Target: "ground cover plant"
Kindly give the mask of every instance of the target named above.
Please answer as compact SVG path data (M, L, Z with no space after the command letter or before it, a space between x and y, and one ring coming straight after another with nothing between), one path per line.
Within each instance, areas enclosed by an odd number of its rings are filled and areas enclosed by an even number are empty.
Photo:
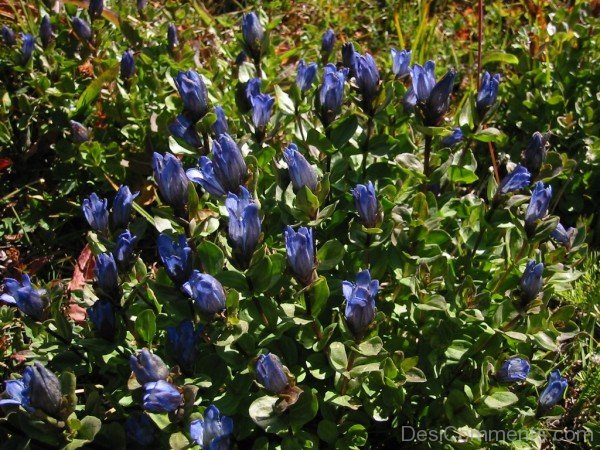
M4 448L201 448L210 449L399 448L593 448L600 432L597 406L600 372L596 344L598 265L594 247L598 234L598 63L597 10L593 4L519 5L516 11L499 2L480 6L446 2L364 2L364 11L353 3L238 3L68 1L61 5L10 3L4 7L1 50L0 174L2 178L1 341L0 445Z

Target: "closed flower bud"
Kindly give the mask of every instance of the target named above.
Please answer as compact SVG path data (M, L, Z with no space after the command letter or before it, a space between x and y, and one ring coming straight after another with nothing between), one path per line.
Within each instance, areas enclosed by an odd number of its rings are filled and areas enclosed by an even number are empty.
M251 97L252 113L252 118L255 129L262 129L266 128L269 122L271 115L275 99L271 95L265 94L259 94Z
M154 177L157 183L161 196L166 203L177 209L183 209L187 203L188 195L188 186L189 182L180 160L176 158L173 154L167 152L164 156L155 152L153 156L152 165L154 172Z
M228 450L230 447L231 435L233 431L233 422L231 418L222 415L218 409L214 405L210 405L205 411L202 419L198 419L191 422L190 427L190 435L195 442L203 449L214 450Z
M291 269L298 281L305 286L310 285L316 278L316 266L315 249L313 237L313 229L305 227L300 227L296 233L290 226L287 226L284 233L286 249L287 259Z
M530 202L526 211L525 218L525 224L529 226L533 225L535 221L541 219L546 216L549 204L552 197L552 190L551 186L544 188L543 182L539 181L536 184L531 196Z
M505 194L522 189L529 186L531 181L531 175L527 169L521 165L517 165L515 169L509 174L504 177L501 183L498 188L498 192L501 194Z
M326 127L340 114L344 98L344 86L346 78L348 75L348 69L337 70L333 64L327 64L324 69L323 81L320 88L319 97L321 119Z
M378 97L380 77L375 61L371 55L367 53L364 55L357 54L354 63L354 74L358 88L361 94L363 107L366 113L371 115L374 113L372 103Z
M435 65L433 61L427 61L423 67L416 63L411 69L412 89L407 94L405 101L409 106L418 105L425 125L430 126L438 126L449 107L450 101L450 95L452 91L456 73L453 69L449 70L446 74L440 81L436 83L435 76Z
M185 72L179 72L175 80L175 83L182 100L185 110L192 114L194 119L198 120L204 116L209 110L209 102L207 90L204 82L201 76L193 70L189 70Z
M104 0L89 0L88 11L89 16L93 20L98 18L101 17L102 13L104 9Z
M452 91L456 74L455 69L450 69L446 74L433 88L430 95L429 101L427 102L425 120L427 125L438 125L449 108L450 102L450 95Z
M391 49L392 63L392 71L397 78L403 78L410 74L410 64L411 56L412 52L404 50L400 51L394 48Z
M181 114L177 116L175 121L169 124L168 128L171 134L176 138L181 140L191 147L197 148L201 147L202 143L201 139L196 130L194 123L185 116Z
M183 400L182 395L176 387L164 380L157 380L159 381L146 383L143 387L143 408L147 411L155 413L166 413L175 411L181 404Z
M536 264L535 260L532 259L527 262L525 270L521 278L519 283L521 290L521 297L524 303L527 304L536 298L542 289L543 281L543 273L544 267L543 263Z
M355 188L351 190L355 202L355 206L359 214L362 223L368 228L375 228L379 221L378 203L375 190L373 184L369 181L366 185L358 184Z
M546 137L539 132L535 132L532 137L522 155L524 164L532 174L537 175L546 158L548 149L548 141Z
M229 134L227 119L224 112L223 108L220 106L215 106L214 111L216 116L216 120L212 125L212 130L214 134L217 138L222 134Z
M157 433L156 427L148 415L144 414L137 414L128 417L125 423L125 430L128 441L135 445L141 446L145 448L149 446L155 441Z
M336 39L334 30L330 28L324 34L322 38L321 47L321 53L325 55L329 55L333 50L335 43Z
M570 248L573 238L576 232L574 228L570 227L566 229L561 223L558 223L556 229L551 233L551 237L559 243L564 245L568 248Z
M61 408L62 396L60 383L56 375L47 369L40 363L36 361L33 365L26 368L23 374L23 381L24 389L23 393L27 400L28 406L44 411L47 415L56 416L59 412Z
M246 83L245 94L247 99L250 106L251 107L252 98L260 94L261 92L261 78L252 78Z
M157 244L159 256L163 264L168 275L176 285L181 285L188 279L192 272L192 251L188 244L185 235L179 236L177 241L172 240L170 237L164 234L160 234L158 238Z
M264 38L264 30L260 22L258 16L253 12L244 14L242 20L242 33L244 42L247 50L254 60L260 59Z
M432 61L427 61L424 66L415 63L410 70L412 81L412 88L417 102L422 103L426 103L429 99L432 90L436 83L435 74L435 63Z
M522 381L526 379L530 371L530 364L526 359L515 357L506 360L496 374L499 381L508 383Z
M0 301L8 304L15 305L20 311L36 320L40 320L44 317L45 311L49 302L44 289L34 289L27 274L22 274L20 284L16 279L8 278L4 278L4 287L5 293L0 296Z
M358 54L355 50L354 46L351 42L347 42L342 45L342 60L343 66L347 68L349 71L350 76L354 76L355 59Z
M304 186L308 187L313 193L317 191L318 180L316 171L308 162L302 154L298 151L298 147L292 143L284 150L284 158L288 167L289 172L293 187L296 192Z
M362 337L371 323L373 322L375 315L375 298L379 288L379 280L371 280L369 269L358 273L356 277L356 284L346 281L342 282L342 288L343 294L346 300L345 315L346 321L353 334L358 338Z
M208 157L202 156L199 160L199 164L198 168L187 169L186 174L189 180L197 184L200 184L204 190L205 190L210 194L217 197L224 197L227 193L216 176L213 163Z
M71 133L74 141L78 143L82 143L88 141L90 138L90 133L87 127L78 122L72 120L70 121L71 129Z
M6 46L11 47L15 45L16 43L16 36L13 30L9 27L5 25L1 28L0 32L2 36L2 38Z
M229 223L228 227L229 239L235 255L242 266L246 267L250 260L258 243L261 232L261 223L258 206L254 201L247 188L241 187L239 196L233 193L229 193L225 203L229 216Z
M462 141L463 137L463 135L462 130L458 127L453 128L453 129L451 134L445 137L441 140L441 144L446 147L451 147L457 144Z
M130 356L130 367L136 378L139 384L143 385L147 383L166 379L169 375L169 369L160 357L152 353L144 347L139 354Z
M114 307L110 301L102 299L95 302L87 311L88 316L92 323L96 332L96 334L107 340L111 341L115 338L116 330L116 320Z
M130 230L126 230L119 235L116 243L116 247L114 252L114 256L117 262L122 266L127 265L130 261L134 250L137 237L131 234Z
M89 24L84 20L77 17L73 17L72 20L73 30L79 39L89 42L92 40L92 31Z
M42 44L44 48L48 47L48 46L54 38L50 19L48 15L44 15L40 23L39 32L40 37Z
M167 35L167 39L169 51L173 52L175 49L179 44L177 33L177 30L174 24L170 23L168 26Z
M242 154L236 142L227 134L221 134L213 143L212 149L213 157L212 163L215 176L225 192L238 192L239 188L243 184L247 177L247 167Z
M139 196L139 191L132 194L128 186L122 185L117 192L113 201L112 216L113 223L116 228L125 228L129 222L134 199Z
M22 61L23 65L27 64L31 58L33 51L35 47L35 38L30 34L25 34L21 33L22 43L21 51Z
M317 70L317 64L315 63L305 64L304 60L301 59L298 64L297 69L296 84L301 91L304 92L308 90L312 85L316 76Z
M196 348L202 329L201 325L194 329L194 324L190 319L182 322L176 327L171 326L167 327L167 338L169 346L172 351L173 358L177 361L178 365L187 373L191 373L196 359Z
M198 308L204 313L209 315L213 315L222 311L226 308L226 296L223 288L220 282L209 274L204 274L194 269L188 282L183 285L183 289L189 297L193 299Z
M259 355L256 365L256 373L257 381L265 387L269 391L275 394L283 394L289 386L289 379L279 358L277 355L270 353Z
M126 80L132 77L135 73L136 69L135 64L134 55L132 50L128 50L123 53L120 64L120 75L123 80Z
M99 198L96 193L92 193L89 198L85 198L82 203L82 208L85 218L92 229L102 232L107 232L109 227L109 215L107 207L107 200Z
M501 78L500 74L491 75L486 71L483 75L477 96L476 103L476 108L481 119L485 113L495 102L497 97L499 85Z
M118 291L118 273L115 260L112 254L108 253L103 253L96 256L95 263L94 272L97 282L98 287L107 295L112 296Z
M548 380L548 385L541 394L538 401L538 405L542 411L546 410L557 404L562 398L564 393L568 386L567 378L561 377L559 369L552 371Z

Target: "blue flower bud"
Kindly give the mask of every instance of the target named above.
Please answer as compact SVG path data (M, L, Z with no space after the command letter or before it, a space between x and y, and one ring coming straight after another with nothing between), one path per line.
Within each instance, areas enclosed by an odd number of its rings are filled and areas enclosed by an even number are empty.
M46 368L40 363L35 361L33 365L26 368L23 374L23 382L24 388L23 395L27 400L28 406L39 409L52 416L56 416L60 411L62 400L61 385L56 375Z
M99 198L96 193L92 193L89 198L85 198L82 203L82 209L85 217L92 229L102 232L107 232L109 227L109 215L107 207L107 200Z
M217 117L215 121L212 125L212 130L215 136L218 137L222 134L229 134L227 119L225 115L224 111L222 107L217 105L214 109L214 111Z
M33 412L35 408L31 408L28 404L28 399L26 396L25 388L24 384L22 380L8 380L4 381L5 386L4 397L0 399L0 406L18 406L20 405L27 409L28 411Z
M543 273L544 267L543 263L536 264L535 260L532 259L527 261L526 267L519 283L521 290L521 297L524 303L526 304L535 299L541 291L543 283Z
M414 109L417 103L417 98L414 90L412 86L410 86L407 91L404 98L403 99L403 103L404 107L407 112L412 112Z
M181 405L183 398L177 387L161 379L157 381L144 384L143 389L143 408L147 411L155 413L162 413L173 412Z
M247 51L255 60L259 59L262 49L264 37L264 30L257 16L254 12L249 12L251 13L244 14L242 20L242 32L243 38Z
M169 51L173 52L174 50L179 44L177 33L177 29L173 23L170 23L168 26L167 35L167 39Z
M134 55L132 50L128 50L123 53L120 64L120 75L123 80L126 80L132 77L135 73L136 69L135 64Z
M552 190L551 186L544 188L543 182L540 181L536 183L533 193L525 215L525 224L531 226L533 225L536 220L541 219L546 216L549 204L552 197Z
M246 97L249 103L251 104L252 98L260 94L261 92L261 79L259 78L253 78L247 81L245 92L246 96Z
M568 247L570 247L573 238L576 232L574 228L570 227L566 229L564 227L561 223L558 223L554 231L551 233L551 237L558 242Z
M486 70L483 75L477 96L476 103L476 108L481 119L485 113L495 102L497 97L499 85L501 78L500 74L496 74L491 76Z
M252 113L252 118L255 129L264 129L268 125L271 115L275 99L271 95L265 94L259 94L251 97Z
M138 13L141 13L143 9L147 6L147 0L137 0L137 7Z
M507 193L522 189L529 186L531 181L531 175L527 169L521 165L517 165L515 169L509 174L504 177L501 183L498 188L498 192L501 194L507 194Z
M342 60L343 66L347 68L349 71L350 76L354 76L355 59L358 54L355 50L354 46L351 42L347 42L342 45Z
M150 352L147 348L143 348L137 355L130 355L130 367L136 378L139 384L143 385L147 383L166 379L169 375L169 369L160 357Z
M357 54L354 60L354 74L358 88L361 94L362 98L363 107L368 114L373 114L372 107L373 101L378 97L380 77L375 61L371 55L367 53L364 55Z
M160 234L157 241L158 253L168 275L176 285L181 285L188 279L192 272L192 251L188 244L185 235L179 235L177 243L168 236L164 234Z
M410 74L410 63L412 52L404 50L400 51L394 48L391 49L392 63L392 71L397 78L402 78Z
M553 370L550 375L547 386L541 394L538 401L538 405L542 411L550 408L559 402L562 398L564 393L568 386L567 378L561 377L559 370Z
M137 237L131 234L130 230L126 230L118 236L114 253L114 256L117 262L123 266L128 264L133 254Z
M187 320L182 322L176 327L171 326L167 327L167 339L174 358L182 369L188 373L192 372L195 360L197 355L196 350L196 346L199 340L200 335L203 327L199 326L195 329L192 320Z
M203 449L214 450L228 450L230 447L231 435L233 431L233 422L231 418L222 415L218 409L214 405L210 405L205 411L203 415L203 419L198 419L191 422L190 427L190 435L195 442Z
M412 81L412 89L418 103L426 103L429 99L432 90L436 83L435 74L435 63L432 61L427 61L424 66L415 63L410 70Z
M265 387L269 391L275 394L282 394L289 386L289 379L279 358L277 355L270 353L259 355L256 365L256 373L257 381Z
M219 183L226 192L238 192L239 188L243 184L247 177L247 167L242 154L236 142L227 134L221 134L217 139L213 141L212 151L213 155L213 161L212 159L214 173Z
M209 274L204 274L194 269L189 280L182 286L183 290L189 297L193 299L198 308L204 313L209 315L213 315L222 311L226 308L226 297L225 292L220 282Z
M379 280L371 280L371 278L369 270L365 270L358 273L356 277L356 284L348 281L342 282L342 288L343 294L346 300L345 315L346 321L353 334L357 337L361 337L373 321L375 316L375 298L379 288Z
M316 266L315 249L313 237L313 229L305 227L300 227L297 232L293 230L291 226L287 226L284 232L284 236L286 248L287 259L292 271L299 282L306 286L310 285L316 278Z
M107 340L114 340L116 332L116 319L114 307L110 301L102 299L95 302L91 307L87 309L88 316L92 323L97 334Z
M197 184L200 184L204 190L205 190L210 194L217 197L221 197L226 195L226 191L221 185L215 173L212 161L207 156L202 156L199 160L199 168L192 168L187 170L186 174L189 180Z
M22 43L21 52L22 60L22 64L25 65L30 59L32 55L33 51L35 47L35 38L30 34L25 34L21 33Z
M327 127L340 113L344 98L344 84L348 73L348 69L337 70L333 64L327 64L324 69L323 81L320 89L319 96L321 119Z
M456 74L455 69L450 69L442 79L435 85L431 91L429 99L426 105L424 118L426 125L431 125L435 126L439 124L448 110L450 103L450 95L452 91Z
M373 184L369 181L366 185L358 184L355 188L351 190L355 202L355 206L359 214L361 220L365 227L370 228L375 228L379 222L378 203L375 190Z
M111 296L118 291L118 273L115 260L112 254L108 253L103 253L96 256L95 261L94 273L97 281L98 287L106 294Z
M4 278L4 287L5 293L0 296L0 301L4 302L8 304L14 305L25 314L36 320L42 319L49 302L44 289L34 289L27 274L22 274L22 279L20 284L16 279L8 278Z
M535 132L532 137L523 153L524 164L534 175L538 173L547 156L548 146L547 138L539 132Z
M312 85L316 76L317 70L317 64L315 63L305 64L304 60L301 59L298 64L297 69L296 85L303 92L307 91Z
M327 55L331 53L335 44L336 39L334 30L330 28L324 34L322 38L321 47L321 51L322 53Z
M128 186L122 185L117 192L113 201L112 216L113 223L116 228L125 228L129 221L134 199L139 196L139 191L132 194Z
M78 122L72 120L70 121L71 129L71 133L74 141L78 143L82 143L88 141L90 138L90 133L87 127Z
M102 13L104 9L104 1L102 0L89 0L88 11L89 16L93 20L98 18L101 17Z
M441 144L446 147L451 147L457 144L462 141L463 137L463 135L462 130L458 127L453 128L453 129L451 134L445 137L441 140Z
M496 374L499 381L508 383L522 381L526 379L530 371L530 364L526 359L515 357L506 360Z
M44 15L41 21L39 29L39 34L42 42L42 46L46 49L53 39L53 34L52 27L50 19L48 15Z
M307 186L313 193L317 191L318 180L316 171L308 162L302 154L298 151L298 147L292 143L284 150L284 158L288 167L289 172L293 187L295 191L300 190L303 186Z
M125 430L127 438L131 443L147 448L155 441L157 433L156 427L151 419L145 414L137 414L128 417L125 423Z
M9 27L5 25L1 28L0 32L2 36L4 42L6 46L11 47L15 45L16 43L16 36L13 30Z
M92 38L92 31L88 23L84 20L77 17L72 17L73 30L79 39L90 42Z
M184 115L182 114L177 116L175 121L169 124L168 128L171 134L176 138L181 140L191 147L198 148L202 146L202 142L195 128L195 124Z
M228 227L229 239L235 255L243 267L247 266L253 254L258 242L261 232L261 221L259 215L259 208L246 188L241 187L239 196L233 193L229 193L225 203L229 216L229 223Z
M239 66L240 65L242 64L247 60L247 56L246 52L242 50L236 57L235 61L235 65Z
M187 203L188 197L188 186L189 182L180 160L176 158L173 154L167 152L164 156L155 152L153 156L152 165L154 172L154 177L157 183L161 195L165 202L177 209L183 209Z
M195 120L198 120L204 116L209 110L209 102L207 90L204 82L201 76L193 70L189 70L185 72L179 72L175 80L175 83L182 100L184 107L184 109L193 115Z

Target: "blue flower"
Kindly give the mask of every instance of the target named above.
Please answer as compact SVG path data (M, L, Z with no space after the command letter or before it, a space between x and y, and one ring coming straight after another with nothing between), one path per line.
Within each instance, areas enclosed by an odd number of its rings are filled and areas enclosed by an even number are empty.
M498 371L496 375L498 379L502 382L513 382L524 381L527 377L530 371L530 366L529 362L525 359L517 357L506 359Z
M134 373L139 384L143 385L147 383L166 379L169 375L169 369L160 357L150 352L147 348L143 348L139 354L130 356L130 367L133 373Z
M426 62L424 66L415 63L410 70L412 81L412 88L417 101L421 103L426 103L429 99L432 90L436 83L435 74L435 63L431 60Z
M139 191L132 194L128 186L122 185L117 192L113 201L112 216L113 223L117 229L126 227L129 221L134 199L139 196Z
M413 103L418 106L424 122L428 126L438 126L450 105L450 96L453 86L456 73L454 69L450 69L442 79L436 83L435 76L435 64L431 61L427 61L423 67L416 63L411 69L412 83L412 90L408 92L405 101L410 104Z
M541 410L546 410L558 403L562 398L565 391L568 386L567 378L561 377L559 370L553 370L550 375L547 386L541 394L538 401L538 404Z
M0 296L0 301L4 302L8 304L14 305L25 314L36 320L42 320L48 303L45 289L34 289L27 274L22 274L21 283L12 278L4 278L4 285L5 293Z
M147 411L155 413L162 413L173 412L179 407L183 400L183 398L177 387L161 379L157 381L144 384L143 389L143 408Z
M126 80L132 77L135 73L136 69L133 51L132 50L128 50L123 53L120 64L120 75L123 80Z
M321 52L326 55L330 54L333 50L333 49L336 39L334 30L330 28L324 34L322 38L321 47Z
M85 217L92 229L102 232L107 232L109 227L109 215L107 207L107 200L99 198L96 193L92 193L89 198L85 198L82 203L82 209Z
M525 224L531 226L533 225L535 221L541 219L546 216L549 204L552 197L552 190L551 186L544 188L543 182L539 181L536 184L529 203L525 216Z
M193 70L189 70L185 72L179 72L175 79L175 83L182 100L184 107L184 109L193 115L195 120L198 120L204 116L209 110L209 102L207 90L204 82L201 76Z
M536 264L535 260L532 259L527 261L526 267L519 283L521 290L521 297L524 303L528 303L537 297L542 288L543 280L543 273L544 267L543 263Z
M171 134L176 138L181 140L191 147L198 148L202 145L200 137L196 131L195 124L184 115L182 114L177 116L175 121L168 125L168 128Z
M117 262L122 265L127 265L129 262L133 253L137 239L137 237L131 234L130 230L126 230L118 236L114 253L114 256Z
M298 63L297 70L296 84L302 92L308 91L312 85L316 76L317 70L317 64L315 63L306 64L302 58Z
M462 141L463 137L463 135L462 130L458 127L453 128L453 129L451 134L441 139L441 144L446 147L451 147L457 144Z
M298 147L292 143L284 150L284 158L288 167L290 176L294 190L298 191L304 186L308 187L313 193L316 192L318 181L316 170L311 166L302 154L298 151Z
M377 225L379 220L378 213L378 203L376 193L373 184L369 181L366 185L358 184L355 188L351 190L355 202L355 206L365 227L370 228L375 228Z
M322 84L320 88L319 97L321 117L326 127L339 115L343 103L344 95L344 84L348 73L348 69L342 69L338 71L332 63L325 66Z
M189 180L197 184L200 184L204 190L205 190L210 194L217 197L221 197L226 195L226 191L221 185L215 173L212 161L207 156L202 156L199 160L199 168L192 168L187 170L186 174Z
M205 411L202 419L198 419L191 422L190 427L190 434L192 438L202 449L211 450L228 450L230 447L230 437L233 431L233 422L231 418L222 415L218 409L214 405L210 405Z
M192 320L184 320L176 327L171 326L167 327L167 339L170 347L173 352L174 358L182 369L187 372L192 372L196 356L196 348L202 328L200 325L195 329Z
M495 102L497 97L499 85L501 78L500 74L490 75L486 70L483 75L477 96L476 103L476 108L481 119L485 113Z
M76 35L82 40L90 42L92 38L92 31L88 23L84 20L78 17L72 17L72 21L73 29Z
M192 251L188 244L185 235L179 235L177 242L173 240L168 236L164 234L160 234L158 238L157 244L159 256L169 277L172 279L175 284L181 285L188 279L192 271Z
M128 440L135 444L145 447L150 446L156 438L157 432L156 427L151 419L145 414L137 414L128 417L125 423L125 429Z
M296 233L291 226L287 226L284 232L284 236L286 248L287 259L292 271L299 282L306 286L310 285L315 279L316 275L315 271L316 267L315 249L313 237L313 229L305 227L300 227Z
M100 17L101 16L104 9L104 1L102 0L89 0L88 11L89 16L92 20Z
M213 315L222 311L226 308L226 297L225 292L220 282L209 274L200 273L198 270L194 270L189 280L182 286L183 290L189 297L193 299L198 308L204 313L209 315Z
M74 141L78 143L82 143L88 141L90 138L90 133L87 127L77 121L71 120L70 123L72 136Z
M358 54L355 50L354 46L351 42L347 42L342 45L342 62L343 66L347 68L349 71L350 76L354 76L355 59Z
M400 51L395 48L391 48L392 64L392 71L397 78L402 78L410 74L410 63L412 52L404 50Z
M229 223L228 227L229 239L235 254L238 258L243 266L247 265L251 258L258 243L261 232L261 223L258 206L254 201L247 188L241 187L239 196L233 193L229 193L225 203L229 216Z
M154 177L157 183L160 192L165 202L177 209L183 209L187 203L188 195L188 186L189 182L180 160L176 158L173 154L167 152L164 156L155 152L153 156L152 165L154 172Z
M261 79L259 78L253 78L249 80L248 79L245 90L246 98L250 104L253 97L257 96L261 93L260 88L261 90Z
M98 287L107 295L111 296L118 291L118 273L115 259L111 253L102 253L96 256L95 261L94 273L96 278Z
M529 186L531 181L531 175L527 169L521 165L517 165L515 169L509 174L504 177L501 183L498 188L499 194L506 194L510 192L522 189Z
M32 55L35 45L35 39L32 34L27 34L21 33L22 43L21 51L22 57L22 64L25 65L30 59Z
M25 388L24 384L22 380L4 380L5 388L5 398L0 399L0 406L22 406L32 412L35 410L28 405L28 399L24 395Z
M48 15L44 15L40 23L39 32L40 37L42 42L42 45L45 49L50 44L54 36L53 35L52 27L50 19Z
M368 114L373 114L372 107L373 101L378 97L380 77L375 61L371 55L367 53L364 55L356 54L354 61L354 76L362 97L363 107Z
M229 130L228 129L228 123L224 111L222 107L217 105L214 109L216 115L216 119L212 126L212 130L215 136L218 137L222 134L228 134Z
M256 373L257 381L265 387L269 391L276 394L282 394L289 386L289 379L279 358L277 355L270 353L259 355L256 365Z
M254 12L249 12L251 13L244 14L242 18L242 33L244 42L247 50L254 60L258 60L261 54L264 37L264 30L257 16Z
M137 7L138 13L141 13L146 6L147 4L147 0L137 0Z
M373 322L375 315L375 298L379 288L379 280L371 280L371 278L369 270L365 270L358 273L356 277L356 284L348 281L342 282L342 288L343 294L346 300L345 315L346 321L350 329L355 336L360 337L364 334L369 326Z
M569 247L570 247L573 237L576 231L574 228L570 227L566 229L561 223L558 223L556 229L551 233L551 237L560 243Z
M251 97L252 113L252 117L253 123L256 129L264 129L268 125L271 115L275 99L271 95L265 94L259 94Z
M169 23L167 33L167 39L169 51L173 52L174 50L179 44L177 33L177 29L173 23Z
M536 174L538 173L547 156L548 146L547 138L539 132L535 132L529 142L523 154L524 165L528 168L531 173Z
M2 36L4 42L6 46L11 47L15 45L16 43L16 36L13 30L9 27L5 25L1 28L0 32Z
M116 330L116 319L114 307L110 301L102 299L95 302L92 306L87 309L87 313L98 335L106 339L111 341L115 338Z

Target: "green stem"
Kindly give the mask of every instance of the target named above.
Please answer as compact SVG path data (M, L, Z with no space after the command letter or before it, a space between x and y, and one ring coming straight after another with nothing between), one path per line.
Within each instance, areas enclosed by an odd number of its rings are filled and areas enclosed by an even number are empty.
M351 369L352 371L357 354L353 349L351 349L346 368L346 372L350 372ZM347 390L349 381L350 379L345 377L341 388L341 395L345 395Z
M430 172L430 158L432 142L432 136L426 135L425 136L424 161L424 174L427 179L429 178Z
M363 181L366 177L367 161L369 146L372 134L374 130L374 119L372 115L370 115L367 124L367 129L366 138L362 150L363 157L361 165L361 170Z

